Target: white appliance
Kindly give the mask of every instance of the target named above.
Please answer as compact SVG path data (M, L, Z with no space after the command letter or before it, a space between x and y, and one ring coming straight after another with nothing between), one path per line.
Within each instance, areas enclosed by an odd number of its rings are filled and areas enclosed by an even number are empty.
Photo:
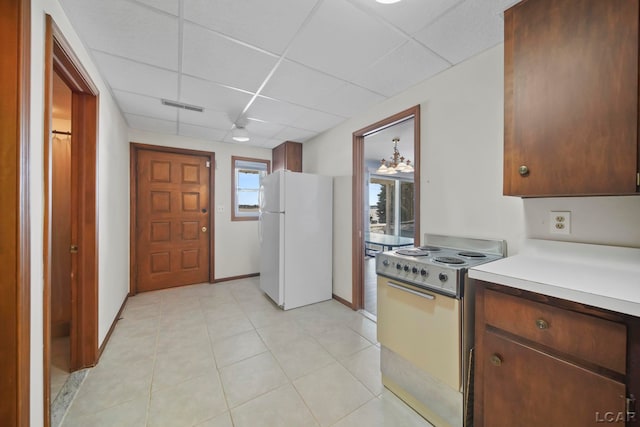
M277 171L263 178L260 189L260 217L259 226L261 259L260 278L260 287L277 305L286 310L330 299L332 298L332 177L285 171Z

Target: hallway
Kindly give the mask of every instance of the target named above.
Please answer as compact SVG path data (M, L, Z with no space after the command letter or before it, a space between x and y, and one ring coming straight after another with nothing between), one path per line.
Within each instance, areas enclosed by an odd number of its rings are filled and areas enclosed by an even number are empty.
M279 426L293 427L302 426L430 426L427 422L381 385L375 323L335 301L328 301L284 312L273 305L258 288L258 277L217 284L203 284L140 294L129 299L98 366L89 372L63 421L62 426L108 425L113 426L234 426L238 427Z

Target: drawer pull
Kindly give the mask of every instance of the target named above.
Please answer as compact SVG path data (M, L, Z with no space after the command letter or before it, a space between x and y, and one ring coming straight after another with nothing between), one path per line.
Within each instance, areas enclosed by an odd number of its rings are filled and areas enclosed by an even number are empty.
M498 367L501 366L501 365L503 361L501 356L497 354L493 354L490 359L491 364Z
M406 292L426 299L433 300L435 299L435 296L433 295L417 291L398 285L394 284L390 282L387 282L388 286Z
M549 326L548 322L543 319L537 319L535 323L536 323L536 327L541 330L545 330L549 328Z

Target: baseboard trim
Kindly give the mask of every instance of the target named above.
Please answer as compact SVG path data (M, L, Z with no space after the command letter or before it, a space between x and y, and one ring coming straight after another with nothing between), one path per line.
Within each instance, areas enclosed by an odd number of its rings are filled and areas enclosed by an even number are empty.
M339 302L353 310L355 310L352 303L343 298L336 295L337 294L332 294L333 299L334 299Z
M98 353L98 363L106 346L114 330L117 323L121 318L121 316L129 297L129 293L125 298L117 314L114 319L110 328L102 344L99 348Z
M260 273L253 273L249 274L236 276L233 276L215 279L213 283L216 283L230 281L248 278L255 277L260 275Z

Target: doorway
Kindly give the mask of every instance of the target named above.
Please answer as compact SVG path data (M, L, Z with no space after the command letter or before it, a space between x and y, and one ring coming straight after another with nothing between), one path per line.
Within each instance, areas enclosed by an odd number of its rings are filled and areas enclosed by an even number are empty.
M97 212L97 148L98 90L51 17L46 15L44 85L44 248L43 255L44 277L43 307L44 351L44 380L45 426L51 425L51 408L59 382L52 377L52 373L67 373L95 365L99 357L98 340L98 235Z
M375 262L375 255L380 252L401 246L409 246L420 242L419 212L420 164L420 109L417 105L353 133L353 180L354 196L353 215L352 256L353 274L352 278L353 308L375 318L377 310ZM391 172L382 170L392 163L397 165L404 156L404 163L409 160L413 170L401 172L395 170ZM386 159L384 168L380 168L382 159ZM396 161L390 162L396 153Z
M214 153L138 144L131 144L131 262L132 288L135 293L206 282L214 282L213 216L210 212L210 204L213 199L214 177L210 166L215 164Z

